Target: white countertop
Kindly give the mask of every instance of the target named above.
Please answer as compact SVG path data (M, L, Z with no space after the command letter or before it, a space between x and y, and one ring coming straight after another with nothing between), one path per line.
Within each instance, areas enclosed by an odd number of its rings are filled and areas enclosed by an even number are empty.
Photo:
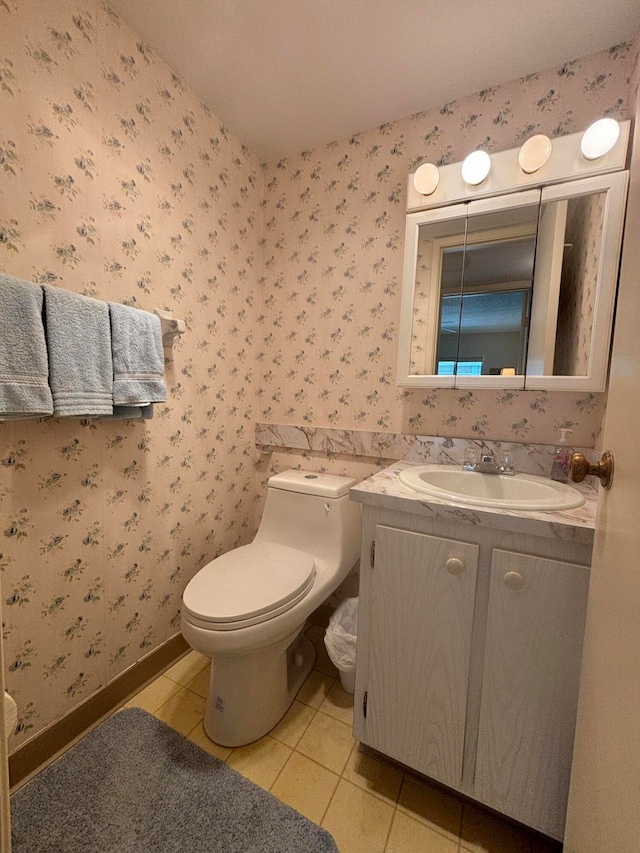
M586 502L581 508L559 511L536 511L508 510L501 508L467 506L416 492L402 484L398 478L398 472L416 464L402 461L394 464L353 487L350 492L350 499L364 504L470 524L488 526L501 529L552 538L574 541L581 544L593 544L598 493L593 487L571 484L585 496Z

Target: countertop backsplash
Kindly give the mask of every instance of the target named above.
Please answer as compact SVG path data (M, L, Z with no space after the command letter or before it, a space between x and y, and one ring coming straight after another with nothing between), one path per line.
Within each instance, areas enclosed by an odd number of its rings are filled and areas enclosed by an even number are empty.
M273 448L313 452L346 458L353 461L365 458L372 460L402 460L416 464L425 463L462 465L466 448L476 448L483 452L490 452L497 458L508 451L512 458L512 463L516 471L546 477L550 475L555 445L508 441L494 441L489 439L459 438L407 434L259 423L256 427L255 441L264 451ZM599 457L599 451L586 447L575 447L595 462Z

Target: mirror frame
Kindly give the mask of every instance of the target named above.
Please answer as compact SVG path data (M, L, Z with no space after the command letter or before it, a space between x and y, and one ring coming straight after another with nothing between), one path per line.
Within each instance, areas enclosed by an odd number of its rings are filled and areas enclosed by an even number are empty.
M408 214L406 218L404 264L399 335L397 385L401 387L434 387L438 388L597 391L605 391L624 218L628 173L619 171L524 191L486 198ZM567 200L577 196L606 191L601 248L598 261L597 281L587 374L579 376L534 375L528 372L509 376L443 376L410 373L419 231L421 225L456 219L465 220L472 216L552 201ZM433 326L433 336L437 342L438 330Z

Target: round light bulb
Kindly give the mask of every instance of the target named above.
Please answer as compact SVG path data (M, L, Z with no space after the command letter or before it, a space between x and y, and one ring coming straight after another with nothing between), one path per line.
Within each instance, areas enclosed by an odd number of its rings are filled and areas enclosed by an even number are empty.
M417 192L423 195L431 195L437 188L439 181L439 170L433 163L425 163L420 166L414 174L413 183Z
M617 121L611 118L603 118L593 123L584 133L580 144L582 153L585 158L589 160L594 160L603 156L613 148L618 140L620 133L620 127Z
M491 160L488 153L480 149L469 154L462 164L462 177L465 182L470 185L475 186L479 184L486 178L490 171L491 167Z
M552 144L550 139L545 135L541 134L537 134L528 139L521 148L518 157L519 164L522 170L527 174L531 174L537 171L548 161L552 151Z

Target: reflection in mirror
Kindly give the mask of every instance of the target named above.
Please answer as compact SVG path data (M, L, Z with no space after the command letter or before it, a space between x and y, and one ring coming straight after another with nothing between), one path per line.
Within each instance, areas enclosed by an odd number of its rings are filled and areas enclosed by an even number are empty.
M416 374L432 374L436 372L435 368L438 339L432 332L439 325L442 279L446 278L446 294L448 301L446 328L440 334L450 337L453 351L457 352L457 339L462 293L462 265L461 260L457 271L450 265L449 256L464 249L466 226L466 217L420 225L418 235L416 274L414 294L410 358L410 371Z
M538 204L504 211L493 212L469 217L464 255L463 287L456 368L457 375L519 375L524 373L528 340L531 297L533 285L536 236L539 208Z
M598 192L545 203L541 207L538 235L530 340L527 368L528 376L586 376L588 372L593 328L593 315L602 247L606 192Z
M566 227L563 244L563 257L557 316L557 324L553 370L554 375L578 376L587 374L593 329L593 317L603 230L606 193L593 193L554 204L567 204Z

